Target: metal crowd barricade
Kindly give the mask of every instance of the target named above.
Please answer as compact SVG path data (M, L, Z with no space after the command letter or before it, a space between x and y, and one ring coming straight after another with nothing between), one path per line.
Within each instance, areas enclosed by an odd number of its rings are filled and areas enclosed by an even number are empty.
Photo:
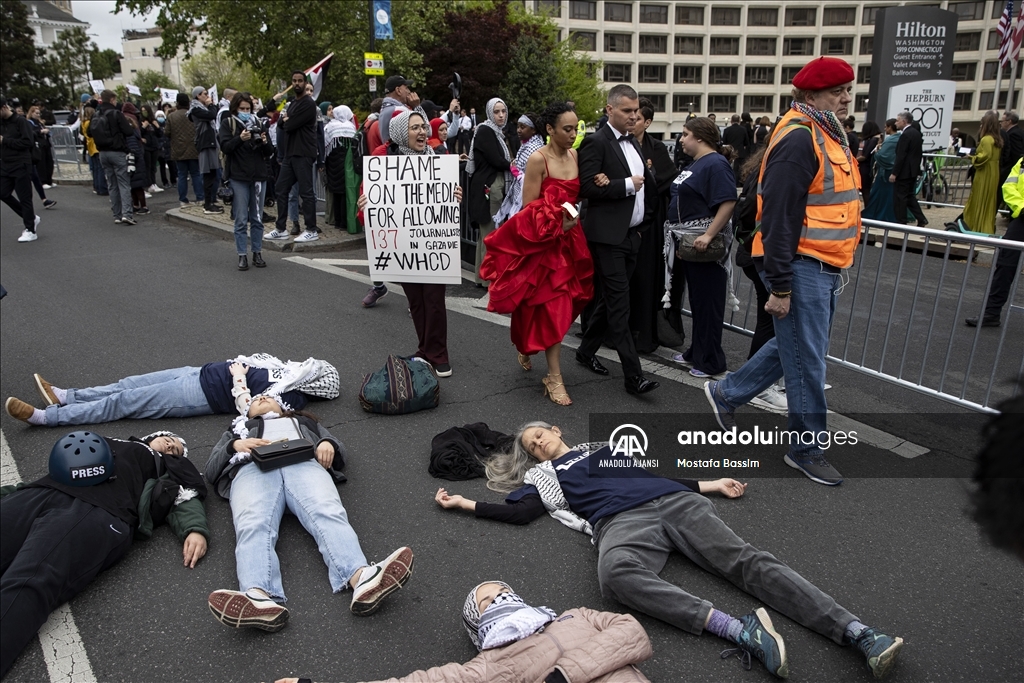
M850 279L841 287L833 322L828 360L838 365L965 407L984 412L995 412L993 406L1019 393L1018 378L1024 376L1024 336L1020 332L1024 314L1024 288L1018 264L999 330L965 326L965 317L982 317L995 269L996 248L1024 252L1024 243L987 237L864 220L864 233L852 268L846 271ZM735 291L746 307L728 314L723 327L752 337L756 322L756 296L752 286L739 269L734 269Z
M938 153L925 153L923 157L923 171L919 181L921 186L918 194L920 203L927 206L963 208L971 191L971 179L968 174L973 165L968 157Z
M58 178L62 176L61 164L75 164L75 174L83 174L82 167L83 160L81 146L77 141L75 132L69 126L54 125L49 128L50 132L51 147L54 158L55 174Z

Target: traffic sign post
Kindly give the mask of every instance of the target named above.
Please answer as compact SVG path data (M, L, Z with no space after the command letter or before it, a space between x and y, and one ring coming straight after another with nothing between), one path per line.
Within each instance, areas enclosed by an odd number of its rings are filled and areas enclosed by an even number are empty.
M369 92L376 93L377 89L377 81L376 77L369 77Z
M381 53L366 52L364 55L364 74L370 76L383 76L385 72L383 56Z

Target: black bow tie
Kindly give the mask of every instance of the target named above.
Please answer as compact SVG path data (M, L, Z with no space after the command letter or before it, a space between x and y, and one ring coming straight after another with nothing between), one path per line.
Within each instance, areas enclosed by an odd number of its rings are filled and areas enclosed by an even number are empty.
M627 133L619 137L619 141L631 141L635 139L635 136L631 133Z

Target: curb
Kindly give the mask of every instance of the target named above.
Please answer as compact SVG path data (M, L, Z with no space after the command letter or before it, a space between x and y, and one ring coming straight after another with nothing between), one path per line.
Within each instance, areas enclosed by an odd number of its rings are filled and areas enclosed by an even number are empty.
M296 243L292 241L282 241L264 240L263 245L264 250L288 253L316 253L357 250L365 246L365 236L362 232L355 235L344 233L339 236L322 236L319 241L308 243ZM232 224L184 213L178 207L165 211L165 220L173 224L191 228L234 242L234 232ZM327 229L337 234L337 230Z

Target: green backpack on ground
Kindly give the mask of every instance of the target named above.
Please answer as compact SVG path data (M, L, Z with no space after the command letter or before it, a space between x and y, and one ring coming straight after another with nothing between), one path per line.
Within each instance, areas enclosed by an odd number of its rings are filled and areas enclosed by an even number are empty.
M405 414L436 407L439 403L440 395L438 379L431 365L427 362L418 358L406 358L390 354L383 368L364 377L359 396L361 407L368 412L394 415Z

